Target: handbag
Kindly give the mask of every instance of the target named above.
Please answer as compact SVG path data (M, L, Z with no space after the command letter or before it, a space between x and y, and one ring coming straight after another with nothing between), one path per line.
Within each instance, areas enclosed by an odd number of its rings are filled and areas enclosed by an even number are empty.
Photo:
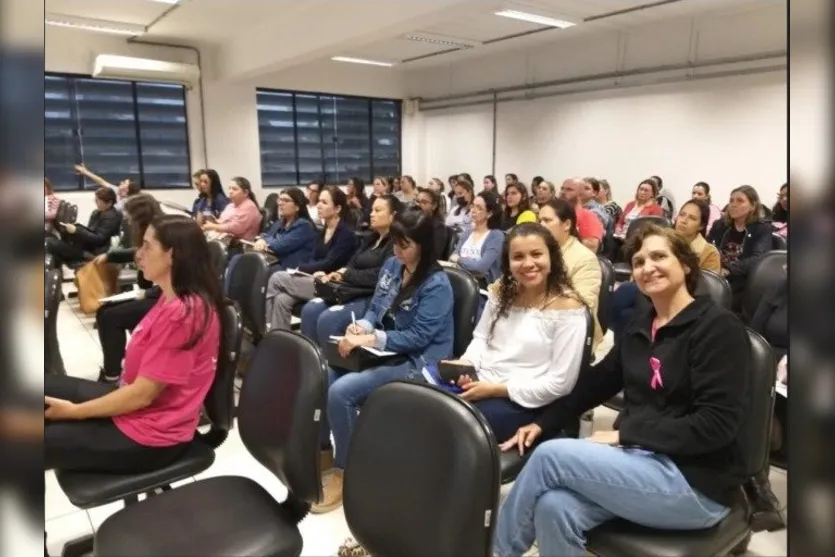
M81 311L88 315L95 314L101 305L100 299L113 295L117 290L119 271L119 267L111 264L97 264L91 261L87 263L76 271L76 283L78 290L78 298Z
M328 305L343 305L358 298L374 296L374 288L362 287L352 285L342 282L332 281L324 282L318 279L314 281L314 287L315 297L320 298Z
M407 358L405 355L395 354L380 356L362 348L355 348L347 357L343 357L339 352L338 347L338 341L332 339L322 345L322 352L329 366L334 367L351 372L357 372L383 365L394 365L406 362Z

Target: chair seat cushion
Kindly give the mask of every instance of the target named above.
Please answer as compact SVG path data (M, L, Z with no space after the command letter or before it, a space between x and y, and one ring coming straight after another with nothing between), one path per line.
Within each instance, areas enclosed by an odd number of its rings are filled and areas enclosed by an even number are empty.
M627 263L620 262L622 263L614 263L613 265L615 273L615 278L617 282L624 282L628 281L631 276L632 272L631 266Z
M180 557L245 556L271 557L300 555L303 543L301 535L295 523L281 506L267 491L254 481L243 477L227 476L201 480L153 497L119 511L104 522L95 534L95 556L100 557L143 557L176 556Z
M726 556L750 533L747 513L742 505L735 505L728 516L714 527L702 530L686 531L661 530L646 528L624 520L611 521L591 531L587 537L587 550L601 557L699 557Z
M527 459L527 456L520 456L517 450L512 450L505 452L500 452L501 483L504 484L514 481L522 469Z
M623 392L620 392L611 399L603 404L609 408L617 411L621 411L624 407L624 403Z
M179 480L191 477L209 468L214 463L214 450L202 441L195 440L189 446L185 454L175 462L164 468L149 472L137 474L112 474L92 472L56 471L56 477L61 488L73 505L85 509L99 506L124 499L129 496L143 493Z

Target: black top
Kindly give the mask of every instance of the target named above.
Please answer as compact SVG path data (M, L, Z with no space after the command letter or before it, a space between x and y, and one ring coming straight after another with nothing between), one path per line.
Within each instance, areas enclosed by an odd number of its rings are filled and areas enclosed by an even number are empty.
M356 249L356 237L352 228L340 219L330 238L326 243L326 228L319 230L313 253L309 261L298 265L298 270L310 274L321 271L327 273L338 270L348 262Z
M86 250L95 253L102 253L106 251L109 246L111 237L118 235L121 229L122 215L119 211L112 207L104 211L95 210L91 215L87 226L76 225L76 231L73 235L68 235L70 240L74 243L79 245Z
M788 301L787 277L764 295L749 323L750 327L762 335L769 343L779 357L786 353L789 342L787 309Z
M434 239L435 259L447 259L451 254L447 252L447 249L449 241L449 235L451 231L445 224L443 220L439 219L435 219L433 223L434 233Z
M384 262L393 255L393 243L388 235L375 247L379 236L375 233L366 240L360 249L356 252L347 265L346 271L343 275L343 282L360 287L375 288L380 270Z
M107 252L107 262L113 264L128 264L134 262L137 248L125 248L112 250ZM158 298L161 293L160 289L151 282L147 280L141 270L137 270L137 285L140 289L145 290L146 298Z
M735 315L706 299L697 299L656 332L655 341L651 340L650 331L655 312L654 307L635 319L600 364L581 374L572 392L548 406L535 422L543 429L543 437L554 436L573 418L600 405L624 390L624 404L619 423L620 445L641 447L670 457L693 488L715 501L728 506L733 500L734 493L746 479L742 440L738 438L743 418L750 405L750 347L745 327ZM660 361L663 386L652 389L651 384L653 373L649 361L652 356Z
M771 250L773 225L768 221L762 221L748 224L743 231L737 231L733 223L728 223L723 219L719 219L714 224L709 232L707 240L719 249L722 260L722 267L729 271L728 281L733 283L735 279L744 279L752 266L756 261L758 257Z

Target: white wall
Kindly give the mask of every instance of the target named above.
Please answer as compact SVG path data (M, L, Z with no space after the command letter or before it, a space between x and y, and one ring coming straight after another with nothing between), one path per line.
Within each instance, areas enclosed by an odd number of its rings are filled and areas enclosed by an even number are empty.
M731 189L742 184L754 185L769 205L781 184L787 180L787 119L786 72L781 72L625 88L497 104L496 176L513 171L526 183L537 174L557 183L572 175L606 177L613 186L614 197L621 204L631 199L640 180L654 173L662 176L678 200L689 198L692 184L701 180L712 184L715 200L726 199ZM757 9L676 21L666 21L610 34L581 36L423 70L409 75L409 95L427 98L619 70L776 51L786 48L786 15L779 5L772 3ZM419 181L464 171L471 173L477 181L491 171L493 118L492 103L478 106L421 112L405 119L404 132L413 144L404 158L404 172L415 174Z

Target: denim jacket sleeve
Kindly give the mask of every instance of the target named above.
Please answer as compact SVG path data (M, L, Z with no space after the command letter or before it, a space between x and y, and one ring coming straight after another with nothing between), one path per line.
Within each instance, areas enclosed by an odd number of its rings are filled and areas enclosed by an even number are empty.
M270 249L279 259L298 250L302 247L316 242L316 231L314 226L309 221L303 220L298 220L293 223L285 230L283 234L278 234L281 224L276 224L264 239L267 243Z
M487 235L482 246L481 251L481 258L459 258L458 265L469 272L481 275L486 275L493 265L498 261L501 256L504 239L504 234L497 230L490 230ZM461 248L464 244L465 238L463 236L457 250L460 257Z
M407 328L400 330L374 331L378 334L378 347L390 351L401 354L408 354L423 351L443 327L450 327L450 309L453 303L453 293L446 275L443 271L438 271L426 280L418 289L415 295L414 309L416 313L412 321Z

